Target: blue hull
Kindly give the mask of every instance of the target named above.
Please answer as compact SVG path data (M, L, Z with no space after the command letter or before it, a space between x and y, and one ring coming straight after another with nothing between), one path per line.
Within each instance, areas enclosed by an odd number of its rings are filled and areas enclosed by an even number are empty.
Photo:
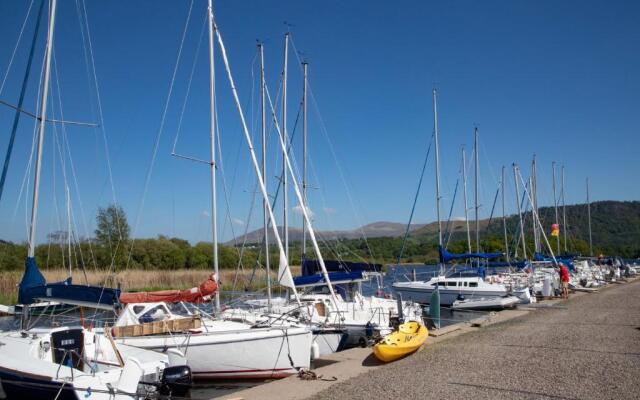
M66 384L62 391L60 390L62 385L60 382L53 382L43 377L39 377L25 374L20 374L19 372L0 369L0 396L4 392L6 399L13 400L11 399L20 400L24 399L35 400L49 400L54 399L57 395L58 400L79 400L71 384Z

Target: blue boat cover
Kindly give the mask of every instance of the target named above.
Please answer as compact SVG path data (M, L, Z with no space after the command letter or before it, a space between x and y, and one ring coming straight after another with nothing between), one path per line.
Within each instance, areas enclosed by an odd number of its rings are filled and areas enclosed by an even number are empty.
M450 253L445 249L443 247L439 247L439 254L441 263L445 263L452 260L461 259L479 258L486 259L498 258L503 256L503 253L466 253L458 254Z
M332 284L352 282L364 279L363 271L356 271L352 272L335 272L329 273L329 279ZM294 283L297 287L302 286L322 286L327 284L322 274L313 274L315 275L300 276L294 278Z
M569 270L573 270L574 268L573 262L573 258L563 257L555 257L555 258L558 263L562 263L566 265ZM543 254L535 252L534 256L534 260L536 261L540 261L553 262L553 258L547 256Z
M50 299L71 304L91 304L103 306L111 306L119 304L120 289L106 288L97 286L79 285L72 284L71 276L62 282L48 283L38 268L34 258L29 257L26 261L24 275L19 285L18 304L31 304L43 300Z
M377 272L382 272L382 264L373 264L357 262L353 262L334 260L324 260L325 266L328 272L352 272L356 271ZM322 271L318 260L312 259L306 259L302 261L301 276L313 275Z

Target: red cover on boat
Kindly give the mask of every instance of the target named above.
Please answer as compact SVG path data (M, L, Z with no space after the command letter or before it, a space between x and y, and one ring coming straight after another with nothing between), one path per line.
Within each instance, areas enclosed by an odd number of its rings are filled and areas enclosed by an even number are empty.
M120 294L120 301L122 304L135 303L162 302L176 303L180 302L201 303L207 300L207 298L215 293L218 287L214 273L206 281L202 282L199 286L184 290L170 290L147 292L124 292Z

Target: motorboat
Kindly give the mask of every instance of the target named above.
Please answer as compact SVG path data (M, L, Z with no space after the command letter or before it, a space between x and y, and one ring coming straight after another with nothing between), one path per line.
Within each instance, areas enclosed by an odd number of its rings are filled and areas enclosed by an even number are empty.
M450 306L461 296L467 299L493 297L500 297L509 294L507 287L502 284L486 282L482 277L476 276L450 277L444 276L438 276L426 281L393 282L392 287L395 292L401 294L403 298L423 304L430 304L431 294L437 289L440 294L440 304Z

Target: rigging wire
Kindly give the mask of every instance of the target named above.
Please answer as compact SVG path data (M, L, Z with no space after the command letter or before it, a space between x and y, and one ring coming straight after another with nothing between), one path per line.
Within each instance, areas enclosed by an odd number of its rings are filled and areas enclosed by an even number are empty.
M34 3L34 0L31 0L25 17L20 30L19 35L13 50L4 76L1 84L0 85L0 95L2 94L5 84L9 74L12 67L13 62L23 35L24 31L30 15L32 7Z
M180 64L186 36L192 13L194 1L191 0L180 43L174 68L172 75L168 92L162 113L160 125L156 136L151 158L145 179L143 190L134 225L132 232L132 237L137 232L145 202L150 182L153 169L157 155L165 123L178 69ZM135 241L132 239L128 253L125 268L128 268L131 260Z
M417 188L409 218L405 232L403 240L399 254L397 264L400 264L406 245L409 234L411 224L417 203L427 165L428 160L434 139L433 133L426 153L421 172Z

